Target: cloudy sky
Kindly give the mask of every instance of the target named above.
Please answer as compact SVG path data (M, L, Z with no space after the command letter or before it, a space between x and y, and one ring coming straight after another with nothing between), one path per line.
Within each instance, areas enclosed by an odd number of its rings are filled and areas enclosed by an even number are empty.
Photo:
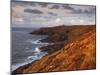
M16 1L12 1L12 8L11 6L12 12L11 10L12 14L12 27L36 27L34 28L41 27L49 27L63 25L84 25L95 24L95 6L77 5L65 4L61 4L47 3L31 2Z

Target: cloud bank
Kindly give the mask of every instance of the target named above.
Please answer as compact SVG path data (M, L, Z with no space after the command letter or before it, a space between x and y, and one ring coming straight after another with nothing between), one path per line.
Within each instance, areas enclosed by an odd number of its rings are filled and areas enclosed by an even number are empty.
M48 27L61 25L65 24L63 25L80 25L95 24L95 6L79 5L63 4L48 3L32 2L15 1L14 1L12 1L12 8L11 6L12 12L12 26L15 27L36 27L34 28L39 27Z

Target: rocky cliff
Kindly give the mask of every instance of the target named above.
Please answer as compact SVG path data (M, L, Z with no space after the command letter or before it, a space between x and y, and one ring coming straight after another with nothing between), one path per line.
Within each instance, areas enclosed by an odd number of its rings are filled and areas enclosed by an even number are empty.
M63 41L65 42L61 43L64 45L59 48L52 48L49 50L54 49L52 53L50 53L39 60L38 60L27 65L21 67L14 71L13 73L31 73L44 72L61 71L82 70L95 69L96 67L96 32L95 28L96 29L95 25L88 25L84 26L70 26L58 27L47 29L48 28L40 29L40 31L36 31L30 34L45 34L50 36L44 40L52 42L50 41L53 39L53 40L57 38L59 38L56 41L51 41L53 42L57 43ZM57 37L51 38L55 35L57 35ZM56 51L55 49L57 49ZM53 33L50 33L51 32Z

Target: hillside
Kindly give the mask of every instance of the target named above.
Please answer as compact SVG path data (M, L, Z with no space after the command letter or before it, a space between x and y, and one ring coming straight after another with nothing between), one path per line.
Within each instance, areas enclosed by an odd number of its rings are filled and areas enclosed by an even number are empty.
M48 37L40 41L45 42L51 42L55 43L56 47L54 48L51 46L43 47L43 49L47 49L52 50L52 53L50 53L39 60L38 60L27 65L21 67L14 71L13 73L32 73L43 72L60 71L69 71L74 70L72 71L78 70L82 70L95 69L96 67L96 54L95 56L96 52L96 32L95 28L96 29L95 25L88 25L84 26L63 26L59 27L45 28L32 32L31 34L40 34L44 35L44 34L48 35ZM62 45L60 48L56 48L59 47L58 42L61 46ZM48 48L52 47L51 48L51 49Z

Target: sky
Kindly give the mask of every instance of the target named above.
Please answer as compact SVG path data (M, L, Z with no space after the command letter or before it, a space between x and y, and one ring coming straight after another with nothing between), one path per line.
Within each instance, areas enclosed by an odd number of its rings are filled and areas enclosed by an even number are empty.
M63 25L89 25L93 24L91 25L95 24L95 6L84 5L80 5L64 4L60 4L50 3L36 2L32 2L26 1L28 2L20 1L14 1L16 0L12 1L11 12L13 13L11 14L12 20L12 27L31 27L36 28L45 27L49 27Z

